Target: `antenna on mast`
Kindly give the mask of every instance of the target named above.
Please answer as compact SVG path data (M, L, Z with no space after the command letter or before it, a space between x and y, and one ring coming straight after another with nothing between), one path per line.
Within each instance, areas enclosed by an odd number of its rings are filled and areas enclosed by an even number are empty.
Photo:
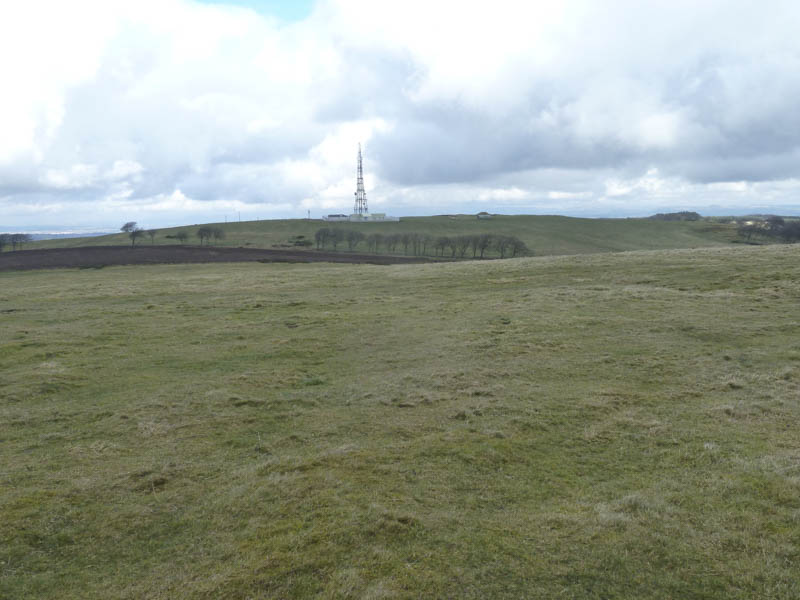
M364 187L362 161L361 144L359 143L357 170L357 189L355 193L354 214L360 214L358 215L368 214L368 208L366 194Z

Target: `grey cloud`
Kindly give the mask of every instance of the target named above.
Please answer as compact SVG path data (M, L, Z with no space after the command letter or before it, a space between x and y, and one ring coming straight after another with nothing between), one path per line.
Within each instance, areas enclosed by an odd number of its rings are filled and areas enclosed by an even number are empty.
M414 31L400 31L401 38L356 40L349 30L333 32L320 17L284 36L263 26L246 38L230 37L206 56L175 58L174 31L124 22L106 44L93 76L64 88L61 125L54 132L38 131L40 157L15 158L0 165L0 193L6 203L77 203L123 196L143 206L178 189L193 200L296 204L319 196L345 174L323 169L315 182L281 166L319 159L313 150L344 126L372 118L388 125L375 130L367 141L367 160L377 178L377 196L396 202L395 212L430 207L429 192L450 206L476 207L482 189L521 188L530 207L558 207L548 193L554 190L592 196L560 204L568 210L624 210L613 204L600 205L605 179L635 179L655 168L660 176L684 181L695 194L707 183L733 181L764 182L795 178L800 157L800 112L794 107L800 92L800 52L793 26L800 9L788 2L776 2L769 11L747 3L697 3L675 1L644 6L634 1L603 5L556 40L549 61L538 61L540 48L528 40L493 71L475 64L474 76L452 76L438 64L437 48L412 46ZM110 175L117 161L136 162L143 170ZM634 211L643 192L638 187L626 200ZM444 47L452 42L446 29L438 42ZM491 44L492 30L473 44ZM336 13L336 2L328 2L323 10Z

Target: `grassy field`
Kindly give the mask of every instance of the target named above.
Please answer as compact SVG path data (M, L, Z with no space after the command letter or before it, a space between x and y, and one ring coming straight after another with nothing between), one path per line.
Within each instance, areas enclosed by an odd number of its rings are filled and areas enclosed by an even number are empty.
M253 264L134 267L0 274L0 597L5 598L709 598L798 598L800 549L800 245L733 247L384 267L364 266Z
M329 223L319 220L272 220L211 224L224 229L227 238L218 244L230 246L270 247L285 243L293 236L302 235L313 241L314 232L323 227L339 227L345 229L357 229L366 233L378 232L384 234L403 232L427 233L435 237L485 233L518 236L538 256L652 249L692 248L727 244L736 239L736 226L707 220L692 222L669 222L647 219L586 219L557 216L513 215L499 215L487 220L479 220L473 215L404 218L399 222L377 223ZM25 247L47 248L92 245L127 244L131 242L125 233L88 238L46 240ZM158 244L178 243L165 236L173 236L181 229L189 234L188 244L200 243L196 235L197 225L159 230L152 242ZM146 237L137 242L146 245L151 243L150 237ZM362 245L358 250L365 251L366 246Z

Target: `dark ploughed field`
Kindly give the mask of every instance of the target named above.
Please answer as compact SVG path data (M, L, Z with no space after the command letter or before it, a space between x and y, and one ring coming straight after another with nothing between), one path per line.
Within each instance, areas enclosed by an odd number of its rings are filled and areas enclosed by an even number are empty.
M316 262L394 264L429 262L428 258L406 257L339 252L208 247L188 246L141 246L133 248L126 246L96 246L58 249L43 249L8 252L0 254L0 271L52 268L95 268L116 265L234 262Z

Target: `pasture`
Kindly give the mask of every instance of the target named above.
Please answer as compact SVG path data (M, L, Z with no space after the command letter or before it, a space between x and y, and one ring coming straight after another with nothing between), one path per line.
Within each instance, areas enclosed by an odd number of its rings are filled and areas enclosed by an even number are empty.
M248 264L169 265L0 273L0 597L5 598L622 598L800 598L800 387L800 245L647 251L414 265Z
M736 225L706 220L691 222L671 222L646 219L592 219L536 215L497 215L488 220L479 220L473 215L445 215L432 217L404 217L398 222L374 223L330 223L320 220L267 220L208 224L224 231L225 239L213 243L221 246L267 248L284 245L297 235L313 242L315 231L324 227L384 234L416 232L434 237L482 234L515 236L522 240L536 256L577 254L652 249L692 248L725 245L737 240ZM127 234L121 233L97 237L47 240L25 245L30 248L49 248L94 245L131 245ZM178 244L174 236L183 230L188 236L187 244L200 244L196 234L200 225L159 229L152 240L154 244ZM136 244L151 245L151 238L144 236ZM367 252L364 245L357 250Z

